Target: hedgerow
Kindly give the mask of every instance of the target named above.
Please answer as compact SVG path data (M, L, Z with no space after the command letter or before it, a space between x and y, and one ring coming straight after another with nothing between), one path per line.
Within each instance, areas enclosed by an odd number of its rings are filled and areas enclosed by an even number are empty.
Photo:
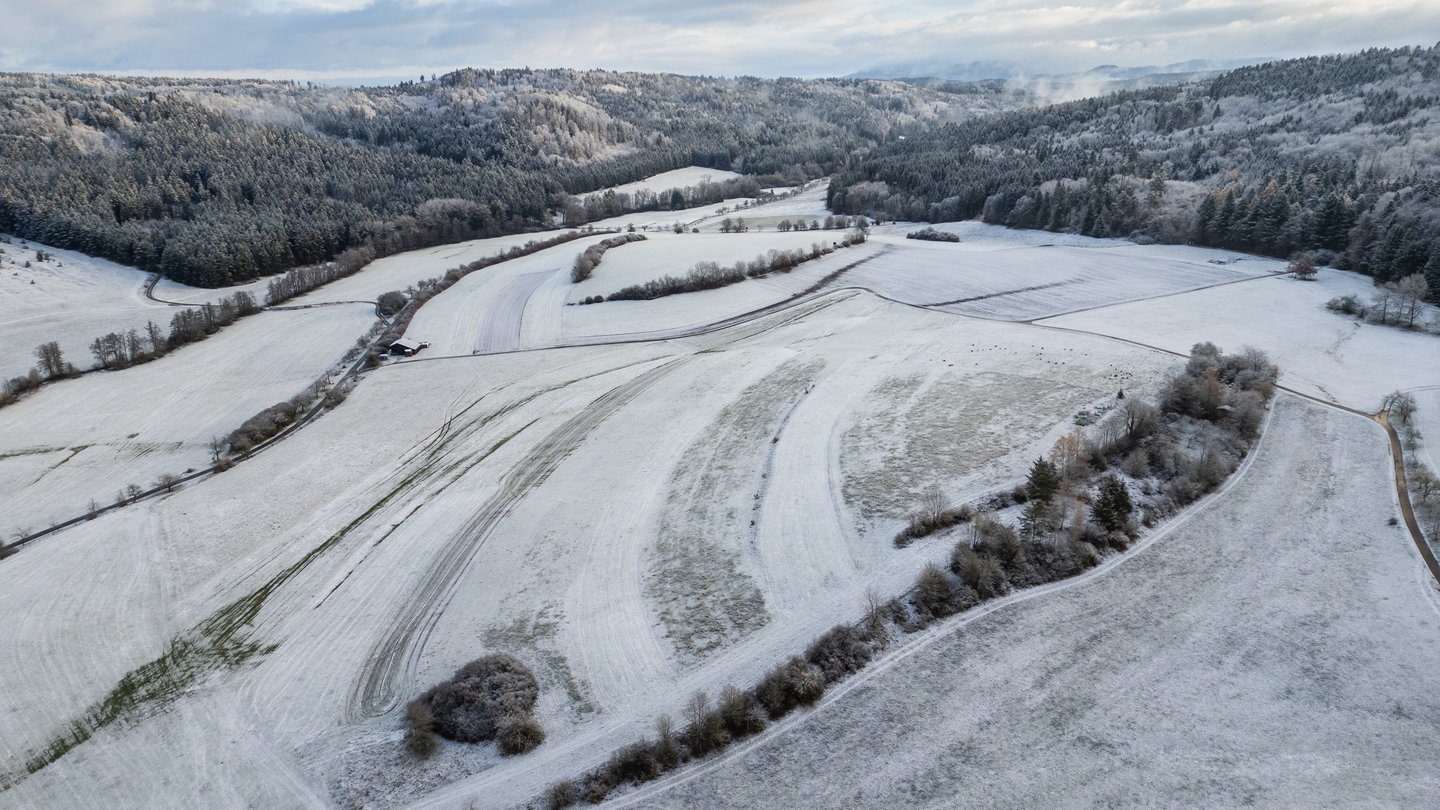
M1057 441L1048 459L1036 460L1025 484L997 492L978 509L968 504L951 510L938 487L931 487L896 546L967 521L969 526L951 549L949 569L929 563L903 598L881 604L873 596L866 616L856 623L841 623L811 642L804 656L793 656L770 669L748 691L726 686L717 708L701 692L689 704L690 723L676 735L665 717L659 719L656 740L642 739L615 752L605 766L551 787L550 807L566 807L581 799L598 804L620 785L649 782L688 761L716 753L800 708L820 701L827 687L863 669L898 636L1010 592L1071 577L1101 564L1103 549L1124 550L1139 533L1133 514L1143 508L1149 520L1173 510L1174 486L1194 487L1193 498L1209 491L1234 469L1227 459L1245 454L1260 423L1241 411L1269 400L1279 371L1256 349L1227 357L1210 344L1197 344L1186 367L1168 384L1160 409L1139 401L1120 406L1096 427L1094 437L1081 428ZM1020 527L1004 522L994 511L1024 505ZM1181 437L1199 440L1199 456L1182 448ZM1140 481L1122 468L1143 466L1147 477ZM1166 471L1162 483L1147 476L1157 467Z

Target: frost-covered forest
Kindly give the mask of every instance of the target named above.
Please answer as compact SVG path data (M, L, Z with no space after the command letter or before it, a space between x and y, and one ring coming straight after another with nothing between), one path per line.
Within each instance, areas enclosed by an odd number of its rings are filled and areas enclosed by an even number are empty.
M289 82L194 80L0 74L0 231L139 267L187 284L219 287L330 258L349 248L368 247L380 255L436 244L544 228L559 214L567 225L631 210L674 209L759 193L760 188L821 177L915 125L1013 105L1015 96L992 87L962 86L939 91L873 80L770 80L562 70L466 70L393 87L346 89L302 86ZM746 173L744 182L602 198L583 204L575 196L692 164Z
M888 144L837 174L828 200L834 211L933 222L979 217L991 223L1102 236L1138 236L1287 257L1299 251L1314 251L1319 262L1372 275L1381 282L1425 272L1432 294L1440 292L1440 242L1432 228L1440 218L1440 113L1440 48L1369 49L1356 55L1313 57L1242 68L1204 82L1140 90L951 123Z
M343 89L274 82L0 74L0 231L140 267L186 283L210 287L238 283L364 247L380 255L436 244L589 221L633 210L674 210L833 174L829 204L834 212L937 222L975 217L1016 227L1194 243L1283 257L1310 250L1320 262L1392 280L1422 271L1440 293L1440 254L1423 224L1440 218L1435 152L1440 142L1440 47L1381 50L1270 63L1187 84L1147 88L1038 108L1032 95L996 84L690 77L601 71L468 69L392 87ZM582 197L585 193L691 165L744 173L742 178L681 189Z

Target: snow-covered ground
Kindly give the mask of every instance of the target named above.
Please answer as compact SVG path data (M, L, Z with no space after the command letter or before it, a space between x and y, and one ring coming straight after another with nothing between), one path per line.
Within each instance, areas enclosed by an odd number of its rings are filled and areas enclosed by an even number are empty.
M11 349L0 356L0 381L21 375L36 367L35 348L52 340L59 343L65 360L83 370L96 363L88 347L94 339L110 332L143 331L148 321L153 321L168 331L173 309L145 298L142 291L148 275L138 270L74 252L28 242L23 249L20 240L12 238L10 243L0 243L0 330L0 336ZM35 257L37 249L55 257L42 262ZM182 288L192 293L213 292Z
M1297 390L1371 411L1388 390L1440 385L1433 337L1362 325L1324 310L1323 301L1364 281L1327 271L1312 284L1272 276L1279 263L1184 247L1148 247L955 223L960 245L905 241L906 225L876 227L873 241L769 278L647 302L567 303L641 279L838 233L663 234L609 251L590 283L569 284L570 264L598 235L475 272L427 304L408 330L433 347L368 373L344 404L283 442L222 474L57 533L0 564L0 807L218 806L515 806L604 759L699 691L746 683L832 625L859 616L868 593L897 594L948 547L942 538L897 551L889 539L932 483L957 503L1014 483L1081 410L1106 406L1119 390L1153 394L1177 357L1199 340L1268 350ZM1096 575L946 624L757 744L636 797L664 806L941 804L974 794L977 804L1042 805L1077 783L1081 803L1300 803L1343 781L1334 795L1406 805L1433 793L1437 702L1424 687L1440 659L1436 599L1393 512L1383 435L1363 418L1286 394L1244 476L1151 544ZM5 515L43 524L127 484L205 462L209 438L305 386L344 352L374 319L364 303L260 314L152 364L55 385L0 412L0 487ZM536 669L546 743L528 755L501 760L492 747L448 744L427 764L406 760L400 744L403 703L472 658L499 649ZM113 725L28 777L23 766L133 670L178 641L196 667L169 700ZM308 302L368 300L513 244L483 240L393 257L308 297ZM246 661L226 666L210 626L235 619Z
M1394 506L1386 446L1378 426L1283 394L1255 461L1225 494L1116 568L1035 596L1026 594L952 621L910 642L777 733L614 806L671 807L767 807L1307 806L1429 806L1440 793L1440 705L1432 674L1440 668L1440 600L1404 530L1384 523Z
M1228 351L1248 344L1266 350L1282 369L1281 383L1297 391L1369 413L1379 411L1383 397L1390 392L1440 383L1440 345L1436 336L1367 323L1323 308L1326 300L1350 293L1366 301L1373 289L1368 278L1336 270L1322 269L1313 283L1282 276L1203 290L1156 300L1126 304L1045 320L1044 325L1107 334L1187 354L1196 342L1209 341Z
M92 505L109 506L130 484L149 490L161 474L178 474L210 465L210 440L224 436L263 409L301 393L352 348L374 320L373 307L348 305L299 311L262 313L242 320L205 341L188 345L156 361L120 371L94 373L48 385L0 411L0 511L4 535L22 534L85 513Z
M610 191L617 193L633 194L642 190L657 193L664 191L693 187L708 183L719 183L743 176L734 172L693 166L661 173L632 183L624 184L591 194L598 195Z

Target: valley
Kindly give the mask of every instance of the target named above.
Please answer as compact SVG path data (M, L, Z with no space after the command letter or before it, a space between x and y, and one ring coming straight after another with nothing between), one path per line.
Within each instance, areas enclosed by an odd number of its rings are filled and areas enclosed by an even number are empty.
M648 239L609 250L588 281L572 285L569 270L599 233L474 272L424 305L405 333L432 346L365 371L343 402L275 445L222 471L27 544L0 564L0 806L512 807L541 802L550 784L597 766L699 692L746 685L838 622L860 619L870 598L901 595L928 561L944 562L961 527L898 549L891 540L933 485L958 505L1012 489L1083 413L1114 409L1117 395L1153 397L1196 342L1264 349L1282 371L1259 445L1226 484L1083 576L1021 591L930 626L751 742L612 799L616 806L950 804L1037 805L1066 790L1087 803L1353 796L1409 803L1431 793L1440 703L1424 685L1440 663L1440 595L1396 514L1385 436L1367 415L1394 389L1417 390L1423 425L1436 419L1440 364L1431 335L1355 321L1324 309L1326 299L1368 291L1368 279L1325 267L1313 283L1294 279L1283 261L1211 249L1008 229L973 221L940 223L959 243L906 240L916 223L873 224L863 244L729 287L644 301L578 302L706 260L724 264L840 238L844 231L777 232L772 221L827 217L823 187L738 212L758 229L724 234L716 206L594 222L638 229ZM261 313L145 365L52 383L0 410L0 508L12 532L75 516L127 484L210 464L210 439L327 375L377 322L370 301L534 238L504 236L396 253L288 303L326 306ZM536 671L545 743L521 757L451 742L422 762L402 747L404 703L470 660L492 650L513 654ZM171 690L137 704L39 768L36 758L131 674L170 651L193 649ZM20 345L55 304L19 286L2 330ZM120 300L133 320L160 306L137 296L145 275L117 269L92 301ZM79 314L55 339L108 331L107 320ZM211 301L222 295L164 282L157 297ZM856 761L888 760L856 777Z

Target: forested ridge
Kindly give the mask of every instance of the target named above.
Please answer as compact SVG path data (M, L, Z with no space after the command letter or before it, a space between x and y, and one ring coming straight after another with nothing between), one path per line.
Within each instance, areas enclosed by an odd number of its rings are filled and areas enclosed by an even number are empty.
M932 90L873 80L770 80L562 70L466 70L393 87L345 89L277 82L0 74L0 231L122 262L192 285L225 286L333 257L349 248L367 248L379 255L426 245L549 227L556 211L571 225L628 208L671 208L714 201L723 193L756 193L761 186L818 178L916 126L1014 104L1014 98L989 86ZM744 185L584 202L574 196L691 164L750 174Z
M977 217L1015 227L1192 243L1283 257L1311 251L1318 261L1369 274L1381 283L1422 271L1435 298L1440 289L1440 46L1429 48L1375 49L1352 55L1305 58L1238 69L1207 81L1135 91L949 123L888 143L836 174L828 201L836 212L935 222Z
M994 83L917 87L898 82L694 77L600 71L466 69L393 87L331 88L280 82L0 74L0 231L126 263L190 284L219 287L326 260L355 247L375 256L450 241L580 223L630 210L672 210L831 174L831 210L888 219L943 221L975 217L1016 227L1200 244L1284 257L1310 251L1320 261L1390 280L1421 271L1440 294L1440 151L1440 52L1439 48L1387 49L1264 64L1192 84L1149 88L1043 107ZM744 180L656 194L583 196L589 192L692 164L745 173Z

